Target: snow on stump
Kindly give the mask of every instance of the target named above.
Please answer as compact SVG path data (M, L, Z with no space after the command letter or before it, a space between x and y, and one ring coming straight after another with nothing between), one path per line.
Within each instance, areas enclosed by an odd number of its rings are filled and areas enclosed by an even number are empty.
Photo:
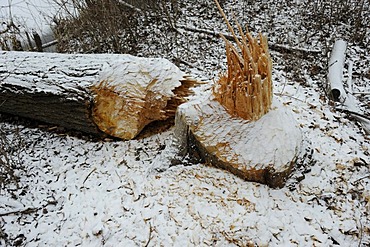
M273 102L271 110L257 121L250 121L237 117L231 116L221 104L215 100L212 94L208 98L197 102L189 102L179 106L176 116L175 124L176 128L175 132L181 148L182 155L189 154L190 157L197 157L201 161L226 170L248 181L252 181L262 183L274 188L279 188L283 187L291 172L300 149L301 139L301 133L291 113L277 100Z
M186 103L180 106L176 114L175 131L182 155L188 154L214 166L225 169L246 180L262 183L274 188L279 188L283 187L292 170L301 146L301 132L293 116L285 106L273 97L272 91L271 60L268 50L266 38L261 35L256 40L248 33L244 34L239 24L238 26L242 39L237 38L229 23L227 23L233 34L241 55L230 42L225 39L228 70L217 82L212 93L200 100Z
M168 60L159 58L142 58L121 54L64 54L50 53L8 52L0 52L0 111L14 115L25 117L79 131L100 136L108 135L127 140L134 138L142 131L145 126L154 121L167 119L174 116L177 106L185 101L185 97L190 93L190 87L194 85L195 81L185 76L183 72Z

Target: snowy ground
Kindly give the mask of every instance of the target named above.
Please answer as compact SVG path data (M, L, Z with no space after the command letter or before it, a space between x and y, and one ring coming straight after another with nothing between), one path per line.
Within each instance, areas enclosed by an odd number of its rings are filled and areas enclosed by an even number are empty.
M4 121L0 122L1 130L11 141L23 140L11 153L14 161L20 161L24 168L17 171L21 177L18 189L14 183L0 189L0 245L9 246L182 246L316 246L368 246L370 242L370 206L369 155L370 141L359 124L336 109L324 94L323 86L325 79L323 72L313 73L313 68L326 66L312 57L298 58L272 50L274 62L274 92L292 111L304 134L304 152L291 178L283 189L275 190L260 184L243 181L229 173L203 164L186 164L171 167L162 172L156 172L154 167L169 165L156 163L173 154L167 151L172 139L172 128L164 133L138 140L124 142L103 140L96 141L23 125L21 123ZM202 34L184 34L184 42L188 42L189 55L184 58L195 66L182 68L194 76L210 82L226 63L218 64L224 56L222 41L215 38L209 39ZM366 75L369 63L369 50L350 43L347 54L355 63L354 91L369 92L369 79ZM194 20L194 26L226 31L216 11L209 13L200 6L194 6L203 16L203 22ZM286 43L276 35L271 34L271 42L294 46L301 44L303 48L311 50L323 49L321 42L302 43ZM356 101L365 113L368 109L369 96L363 96ZM242 7L231 3L226 5L226 9ZM206 85L196 90L199 94L211 85ZM260 22L258 16L251 22L257 27ZM192 18L188 17L183 24L192 25ZM282 24L296 20L281 18ZM187 5L186 13L191 13L191 8ZM280 8L280 13L285 13L286 8ZM157 51L148 47L147 52ZM176 57L182 50L175 50ZM294 33L296 27L290 26ZM294 70L300 67L299 73Z

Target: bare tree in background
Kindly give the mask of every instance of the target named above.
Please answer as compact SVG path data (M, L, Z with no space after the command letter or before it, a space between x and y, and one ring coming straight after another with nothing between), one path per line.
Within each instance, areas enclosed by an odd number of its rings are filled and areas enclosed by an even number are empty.
M161 22L169 28L174 30L176 18L179 13L177 0L141 0L137 1L105 0L85 0L83 1L73 1L72 4L78 14L78 17L72 13L64 17L55 20L55 26L54 33L59 42L57 50L61 52L70 52L75 51L87 53L99 53L104 52L136 54L138 44L142 43L147 37L145 29L153 22ZM61 5L61 0L54 0Z

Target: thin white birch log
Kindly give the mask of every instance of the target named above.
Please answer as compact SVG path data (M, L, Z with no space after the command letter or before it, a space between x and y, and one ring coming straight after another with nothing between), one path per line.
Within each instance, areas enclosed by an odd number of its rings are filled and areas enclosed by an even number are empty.
M341 40L337 40L334 45L333 49L330 56L329 63L328 79L328 83L330 87L329 91L329 95L332 97L334 101L338 101L343 103L345 100L345 92L344 90L342 81L343 77L343 70L345 59L345 53L347 45L346 41Z
M353 62L349 60L349 77L347 81L348 85L348 95L343 86L343 69L345 61L345 53L347 45L345 41L341 40L337 40L334 45L333 50L330 57L329 63L328 82L330 86L329 94L334 100L339 102L343 104L343 108L360 123L364 130L366 134L370 134L370 121L366 118L363 117L363 113L359 107L356 103L356 99L353 95L352 72L353 66Z

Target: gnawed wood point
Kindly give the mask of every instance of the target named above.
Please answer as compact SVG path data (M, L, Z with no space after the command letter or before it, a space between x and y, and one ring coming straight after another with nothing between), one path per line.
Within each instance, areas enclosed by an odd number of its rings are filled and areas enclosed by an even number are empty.
M215 1L230 30L234 37L237 47L234 47L233 44L221 35L226 45L227 67L227 72L221 75L214 88L215 99L223 105L229 114L233 116L238 116L247 120L257 120L269 111L272 101L272 61L268 49L267 38L261 34L255 39L249 32L244 33L240 24L236 21L241 38L241 40L236 36L234 31L217 1Z

